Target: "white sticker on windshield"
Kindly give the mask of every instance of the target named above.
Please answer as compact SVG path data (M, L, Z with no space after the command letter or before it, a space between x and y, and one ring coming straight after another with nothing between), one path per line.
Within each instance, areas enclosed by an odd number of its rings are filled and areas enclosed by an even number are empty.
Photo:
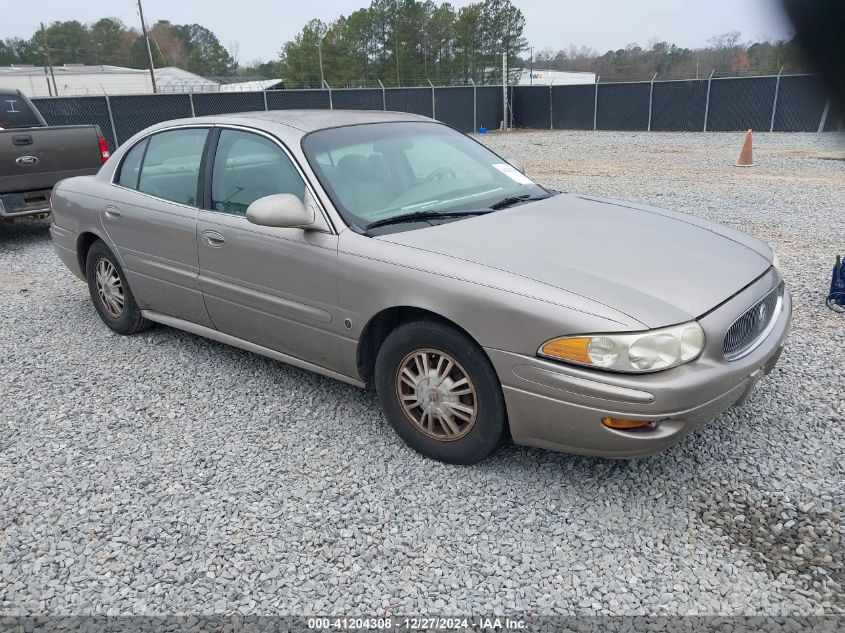
M497 169L502 173L514 181L520 184L534 184L534 182L510 164L504 163L506 164L494 164L493 167Z

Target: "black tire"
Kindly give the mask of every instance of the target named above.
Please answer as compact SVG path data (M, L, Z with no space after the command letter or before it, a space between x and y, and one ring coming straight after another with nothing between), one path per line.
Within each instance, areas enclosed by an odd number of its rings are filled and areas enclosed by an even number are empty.
M103 241L97 240L91 245L86 258L86 277L92 301L100 317L109 328L118 333L126 335L134 334L149 328L152 323L141 315L141 311L135 300L119 262ZM100 295L96 279L97 266L101 261L108 262L118 276L123 300L122 310L118 315L112 314L104 299Z
M433 320L404 323L390 333L380 348L376 361L374 381L383 410L389 422L397 433L411 448L428 457L451 464L473 464L489 456L500 447L506 435L506 409L499 380L487 356L475 342L457 329ZM433 352L429 357L434 363L439 360L438 353L444 353L457 363L454 376L466 375L474 389L473 395L464 396L473 406L475 412L474 421L465 424L464 434L456 433L454 439L432 437L438 428L442 433L448 429L445 424L434 422L435 428L424 431L422 426L431 423L431 416L423 422L412 419L422 408L407 413L400 400L400 389L406 389L413 394L413 388L398 381L399 373L407 363L413 363L413 353ZM441 390L433 398L442 400Z

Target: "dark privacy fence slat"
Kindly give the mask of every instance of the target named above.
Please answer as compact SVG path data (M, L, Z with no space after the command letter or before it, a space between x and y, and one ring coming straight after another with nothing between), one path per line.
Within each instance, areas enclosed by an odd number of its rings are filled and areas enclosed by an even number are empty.
M419 88L390 88L386 89L385 100L387 110L392 110L418 114L430 117L432 116L432 92L430 88L421 87Z
M593 129L594 100L595 96L595 85L585 85L552 86L551 90L552 100L552 121L554 129Z
M551 96L548 86L515 86L513 90L513 109L515 121L519 121L519 127L536 128L548 128L551 124Z
M383 110L382 90L378 89L342 89L342 90L332 90L332 96L333 108L338 109L369 110Z
M596 128L602 130L646 130L648 125L648 116L650 83L623 83L615 84L598 84L598 89L596 117Z
M437 119L463 132L472 132L474 128L473 103L473 87L446 87L435 89L435 107Z
M229 113L265 110L263 92L233 92L231 93L198 93L193 95L194 108L196 116L215 115Z
M272 110L285 109L327 109L330 107L329 94L327 90L276 90L278 91L267 91L267 99L268 109Z
M813 132L818 129L828 100L818 79L812 75L772 77L756 77L620 83L552 86L513 86L508 89L513 125L526 128L585 129L614 130L647 130L666 131L703 131L706 117L708 131L769 130ZM282 90L255 92L60 97L32 99L50 125L98 124L113 149L146 127L164 121L195 116L263 110L320 109L393 110L432 116L466 133L481 127L497 130L503 118L502 86L461 87L312 90ZM832 108L827 115L825 130L835 130L841 122Z
M652 110L651 130L660 131L703 131L707 88L707 80L686 80L684 81L659 81L654 83Z
M109 97L119 143L123 143L136 133L154 124L164 121L192 116L189 94L151 94L149 95L131 95Z
M821 83L816 76L789 76L781 78L778 94L777 112L775 118L775 130L781 131L812 132L817 131L826 103L826 96ZM835 128L836 116L829 115L826 129L832 132Z
M108 141L110 149L113 151L117 146L110 122L106 97L102 96L84 96L80 97L48 98L33 98L32 101L40 112L48 124L52 126L69 125L98 125Z
M749 128L768 132L770 126L776 81L776 77L749 77L747 78L724 78L712 80L707 127L707 131L735 131Z
M477 104L476 120L477 124L477 128L484 127L488 129L498 129L503 118L502 86L480 86L476 88Z

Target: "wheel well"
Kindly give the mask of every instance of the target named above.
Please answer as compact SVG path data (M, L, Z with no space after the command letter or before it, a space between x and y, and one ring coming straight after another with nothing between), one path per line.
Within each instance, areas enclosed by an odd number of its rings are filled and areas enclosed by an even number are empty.
M88 252L92 244L96 241L102 239L94 233L86 232L80 235L77 241L77 249L76 249L79 266L84 277L86 274L86 261Z
M380 348L387 336L398 326L408 322L426 320L437 321L455 328L465 334L472 339L473 337L456 323L434 312L420 308L408 306L398 306L385 309L373 316L364 328L359 343L357 351L357 365L359 374L364 382L369 386L371 385L375 367L375 362Z

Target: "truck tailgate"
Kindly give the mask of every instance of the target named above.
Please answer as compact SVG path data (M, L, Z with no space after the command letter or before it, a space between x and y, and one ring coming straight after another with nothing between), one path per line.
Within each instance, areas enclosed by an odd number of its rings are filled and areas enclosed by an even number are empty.
M98 128L94 126L58 126L50 127L11 129L0 131L0 193L20 192L52 188L57 181L69 177L95 173L102 163L98 140Z

